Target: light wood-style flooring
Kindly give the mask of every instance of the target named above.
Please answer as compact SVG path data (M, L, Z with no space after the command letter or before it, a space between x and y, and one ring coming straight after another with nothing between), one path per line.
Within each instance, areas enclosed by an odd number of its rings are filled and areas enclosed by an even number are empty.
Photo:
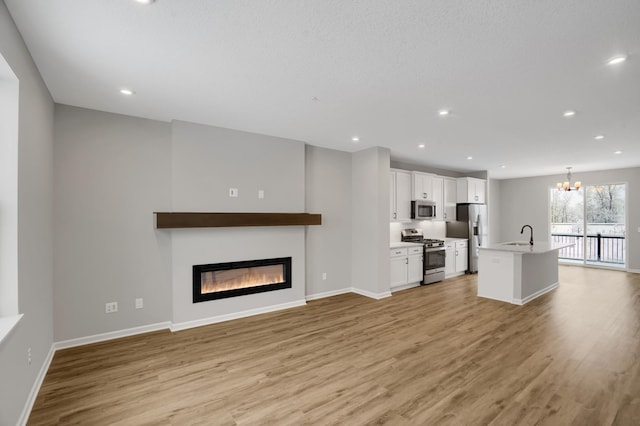
M29 425L323 425L327 424L458 425L640 425L640 275L575 267L560 267L560 288L522 307L476 297L477 276L460 277L437 284L405 290L378 302L352 293L309 302L307 306L173 333L163 331L57 351L29 419Z

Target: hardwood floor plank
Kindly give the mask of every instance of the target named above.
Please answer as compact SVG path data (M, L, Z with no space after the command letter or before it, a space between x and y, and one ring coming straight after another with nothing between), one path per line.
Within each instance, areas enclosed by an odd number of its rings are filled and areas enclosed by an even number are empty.
M56 352L29 418L28 425L297 425L380 424L403 425L426 424L451 425L640 425L640 275L621 272L571 267L560 267L560 287L522 307L476 297L477 275L463 276L437 284L404 290L384 300L375 300L350 293L309 302L306 306L172 333L160 331Z

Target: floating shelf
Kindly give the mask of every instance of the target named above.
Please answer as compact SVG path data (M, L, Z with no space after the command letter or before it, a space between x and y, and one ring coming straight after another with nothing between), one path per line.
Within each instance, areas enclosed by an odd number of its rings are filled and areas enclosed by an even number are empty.
M299 213L225 213L217 212L213 213L201 212L154 212L156 220L156 228L160 229L177 228L220 227L272 226L289 226L312 225L321 225L321 214Z

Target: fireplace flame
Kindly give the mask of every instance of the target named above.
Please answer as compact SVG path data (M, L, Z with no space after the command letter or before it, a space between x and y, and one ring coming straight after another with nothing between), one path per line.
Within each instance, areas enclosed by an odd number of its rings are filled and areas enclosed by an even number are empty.
M265 285L281 283L284 282L284 276L283 265L272 265L234 269L219 271L209 271L201 273L201 293L204 294L243 288L256 287Z

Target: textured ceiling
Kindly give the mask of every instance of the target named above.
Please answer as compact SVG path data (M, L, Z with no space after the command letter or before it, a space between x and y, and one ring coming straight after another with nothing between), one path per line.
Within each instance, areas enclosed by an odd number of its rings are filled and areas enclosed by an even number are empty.
M158 0L148 7L129 0L4 0L7 5L55 101L59 103L167 121L178 119L294 139L347 152L380 145L391 149L392 159L462 172L488 170L491 177L504 178L563 173L566 166L573 166L576 178L581 171L640 166L640 0L434 0L430 1L334 0ZM628 54L628 61L616 66L605 65L610 56ZM123 86L135 90L135 96L125 97L118 92ZM561 113L570 109L578 111L573 118L564 118ZM452 111L448 117L440 117L437 112L444 107ZM605 139L593 140L600 133Z

